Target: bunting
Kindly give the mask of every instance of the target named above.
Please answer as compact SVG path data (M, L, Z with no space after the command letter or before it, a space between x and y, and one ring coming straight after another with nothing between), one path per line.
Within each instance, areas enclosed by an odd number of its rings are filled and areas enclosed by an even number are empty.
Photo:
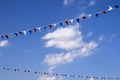
M16 68L12 69L7 67L0 67L1 72L2 70L6 71L19 72L30 73L37 74L41 74L42 73L42 75L51 76L56 76L57 77L58 76L65 77L78 78L83 79L87 79L94 78L96 80L100 79L103 80L120 80L120 77L107 77L103 76L105 77L99 76L92 76L86 75L86 76L81 74L75 75L76 74L71 74L61 73L63 74L59 73L61 74L55 73L43 72L36 71L38 70L33 71L24 69L23 70Z
M27 33L32 34L34 31L36 34L37 31L41 32L41 30L46 30L48 26L49 29L53 29L51 28L58 26L62 26L66 25L67 27L71 22L73 24L75 22L80 23L80 20L83 19L83 20L88 19L95 15L97 18L98 18L100 14L105 14L110 11L120 8L120 6L118 5L114 5L114 7L113 7L109 5L107 10L102 10L102 11L91 14L85 15L77 18L69 19L68 21L68 19L64 21L56 23L50 24L46 26L43 26L31 29L27 30L25 30L21 31L8 34L6 34L0 35L0 38L3 39L9 39L9 37L13 37L15 35L17 38L19 35L23 36L21 35L25 35L26 37Z

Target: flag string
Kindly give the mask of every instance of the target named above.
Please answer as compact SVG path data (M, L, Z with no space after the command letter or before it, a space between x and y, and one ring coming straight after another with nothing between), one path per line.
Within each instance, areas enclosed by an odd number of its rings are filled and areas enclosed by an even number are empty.
M84 79L88 79L92 78L96 80L100 79L103 80L120 80L120 77L106 77L104 76L105 77L95 76L88 76L90 75L85 76L81 74L76 75L74 74L68 74L64 73L60 74L56 73L53 73L49 72L51 73L47 72L40 72L36 70L34 71L24 69L26 70L22 70L17 68L12 69L8 67L0 67L1 72L2 70L7 71L18 72L31 73L35 74L35 75L39 74L47 76L53 76L60 77L64 77L77 78Z
M120 8L120 6L118 5L114 5L114 7L113 7L109 5L107 10L103 10L99 12L97 12L90 14L81 16L76 18L68 19L64 21L51 24L50 24L46 26L47 25L39 27L35 27L35 28L21 31L17 32L12 32L14 33L0 35L0 38L3 39L9 39L9 37L12 37L22 35L27 35L27 33L32 34L34 32L41 32L42 29L46 29L48 26L49 29L53 29L51 28L58 26L56 25L61 26L66 25L67 27L70 23L73 24L75 22L79 23L81 19L86 20L84 19L89 19L90 18L94 15L97 17L99 17L100 14L105 14L110 11Z

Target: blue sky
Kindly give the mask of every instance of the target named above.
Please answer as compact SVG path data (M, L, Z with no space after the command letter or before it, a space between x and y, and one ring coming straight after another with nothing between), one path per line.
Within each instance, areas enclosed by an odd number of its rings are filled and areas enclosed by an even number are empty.
M45 30L40 30L42 31L30 34L29 33L25 36L11 37L7 40L0 39L0 66L12 68L12 69L17 68L24 70L24 69L33 71L37 70L42 73L44 71L52 73L53 72L58 73L79 74L93 76L103 76L118 77L120 73L119 66L120 68L119 56L120 48L119 50L120 44L119 46L120 40L120 30L119 26L120 16L120 9L116 9L105 14L100 14L98 18L94 14L91 18L84 20L81 19L79 24L75 23L71 25L67 26L63 26L61 27L57 26L51 30L48 28ZM82 15L93 13L104 10L107 10L109 5L113 7L120 4L119 0L18 0L20 1L14 0L0 0L0 35L14 32L18 32L24 30L33 29L33 28L51 24L63 21L69 19L78 17ZM19 72L7 71L0 68L0 79L3 80L60 80L67 80L65 79L74 80L78 80L78 78L61 77L48 76L44 76L40 74L29 73Z

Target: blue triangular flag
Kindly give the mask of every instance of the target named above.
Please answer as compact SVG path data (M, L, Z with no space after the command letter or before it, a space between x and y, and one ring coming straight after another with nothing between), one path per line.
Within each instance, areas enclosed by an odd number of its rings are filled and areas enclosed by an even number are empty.
M115 5L115 8L119 8L119 6L117 5Z
M94 15L96 15L97 18L99 15L98 13Z
M79 24L79 18L78 18L76 20Z
M17 33L13 33L17 36L19 35Z
M29 30L29 33L32 34L32 30Z
M2 39L4 39L4 36L1 36Z
M59 22L60 26L64 26L63 25L62 21L60 24Z

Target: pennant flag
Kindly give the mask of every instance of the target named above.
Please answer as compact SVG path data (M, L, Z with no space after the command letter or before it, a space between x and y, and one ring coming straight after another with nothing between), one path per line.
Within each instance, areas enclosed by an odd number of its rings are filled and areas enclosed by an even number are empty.
M16 71L16 69L13 70Z
M9 70L9 68L6 69Z
M20 35L22 35L22 32L19 32Z
M115 5L115 8L119 8L119 6L117 5Z
M91 18L92 14L90 14L89 13L88 18Z
M27 72L27 70L24 70L24 72Z
M41 31L41 27L38 27L38 31L40 32Z
M106 11L104 10L101 12L104 14L106 14Z
M97 18L99 15L98 13L95 14Z
M63 23L59 23L61 27L62 25L63 27Z
M83 19L86 19L86 16L82 16Z
M5 35L6 39L8 39L8 34Z
M32 30L29 30L29 33L32 34Z
M30 72L29 70L28 72Z
M70 22L73 23L74 21L74 19L71 19Z
M37 30L36 28L33 29L35 33Z
M23 31L23 34L26 35L27 31Z
M4 36L1 36L2 39L4 39Z
M79 18L78 18L76 20L79 24Z
M18 33L13 33L17 36L18 36Z
M66 25L68 25L68 20L65 21Z
M42 27L45 29L46 29L46 26Z
M108 11L114 10L113 9L109 4L109 8Z
M36 74L37 72L38 71L33 72Z
M52 25L49 25L49 28L52 29Z
M55 28L57 24L55 23L53 25Z

